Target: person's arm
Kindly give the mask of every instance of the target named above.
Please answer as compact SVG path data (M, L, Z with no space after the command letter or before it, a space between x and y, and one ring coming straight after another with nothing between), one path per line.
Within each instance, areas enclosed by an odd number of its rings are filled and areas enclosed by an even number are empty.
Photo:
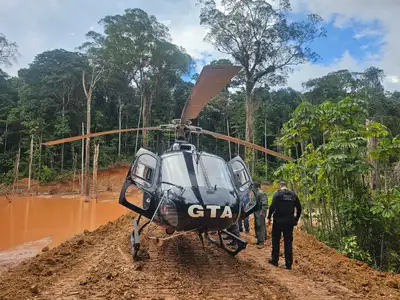
M275 212L277 199L277 193L275 193L272 200L271 206L270 206L267 218L269 221L271 218L273 213Z
M268 201L265 193L261 192L257 195L259 195L260 206L261 210L261 215L264 216L265 216L266 212L268 209Z
M300 201L297 195L295 193L295 199L296 197L295 201L296 213L296 225L301 215L302 211L302 209Z

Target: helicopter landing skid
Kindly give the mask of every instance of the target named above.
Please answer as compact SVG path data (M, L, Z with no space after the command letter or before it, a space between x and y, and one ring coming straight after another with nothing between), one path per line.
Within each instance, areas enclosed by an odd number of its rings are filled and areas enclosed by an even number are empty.
M139 218L133 220L133 231L131 232L130 239L131 247L132 257L134 260L138 260L138 254L140 247L140 235L142 231L150 222L148 221L141 225L139 229L139 227L138 225L141 216L139 216Z
M226 252L232 256L236 255L241 251L245 249L247 245L247 242L241 238L233 234L225 229L226 230L222 230L218 231L219 241L218 241L211 237L206 232L206 236L209 241L215 244L226 251ZM234 250L229 249L224 243L224 238L223 240L222 234L228 235L232 240L236 242L236 249Z

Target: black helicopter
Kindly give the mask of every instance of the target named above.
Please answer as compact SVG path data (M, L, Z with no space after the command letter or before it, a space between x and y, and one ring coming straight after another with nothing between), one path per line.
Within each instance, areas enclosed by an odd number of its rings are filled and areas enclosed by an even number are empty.
M148 130L175 131L177 138L170 148L160 155L143 148L138 150L129 169L120 194L119 203L138 214L138 218L133 220L133 231L131 235L132 256L136 260L140 246L140 236L145 227L151 224L164 228L165 233L170 236L163 239L191 232L197 233L203 244L203 235L209 240L225 250L231 255L235 255L246 248L246 241L229 231L229 228L239 220L245 218L257 209L257 203L255 199L255 191L251 175L244 161L238 156L227 162L220 157L213 154L200 151L192 144L188 142L188 137L191 133L212 135L217 138L240 144L277 156L286 160L291 160L291 158L260 146L238 139L192 126L190 120L195 119L210 100L219 93L236 74L240 71L241 67L221 65L209 65L204 67L181 114L181 119L175 120L170 124L147 128L116 130L85 135L48 142L43 144L48 146L96 136L129 131ZM127 191L132 185L143 191L142 204L128 202ZM228 239L236 242L233 249L226 244ZM139 227L139 223L142 216L149 219ZM248 195L251 201L245 205L242 199ZM214 234L218 234L219 241L214 238Z

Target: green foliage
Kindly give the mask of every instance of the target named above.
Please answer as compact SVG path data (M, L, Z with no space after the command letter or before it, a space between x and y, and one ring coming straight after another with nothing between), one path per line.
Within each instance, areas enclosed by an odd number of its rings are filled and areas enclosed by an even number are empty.
M355 259L363 261L371 265L372 261L371 255L367 252L363 251L359 246L357 242L357 237L353 235L352 236L348 236L343 238L342 245L343 245L341 250L340 248L340 252L349 257Z
M40 174L40 178L39 178L42 183L45 183L50 182L56 178L56 172L48 167L49 166L43 165Z
M277 144L290 148L301 146L298 159L282 166L276 171L275 176L287 179L300 196L305 207L305 224L307 230L329 245L337 248L349 257L362 260L386 270L394 265L399 266L399 262L393 262L387 254L400 249L397 241L388 240L392 230L400 225L400 191L398 186L388 187L390 171L394 167L391 159L400 155L398 137L391 137L386 126L376 121L367 122L366 102L354 97L347 97L335 103L327 101L315 106L307 102L301 103L292 114L292 119L284 125ZM369 183L371 174L378 171L385 182L385 190L371 190ZM376 140L376 144L367 144L371 138ZM371 160L376 159L377 163L371 164ZM383 167L376 170L376 164Z

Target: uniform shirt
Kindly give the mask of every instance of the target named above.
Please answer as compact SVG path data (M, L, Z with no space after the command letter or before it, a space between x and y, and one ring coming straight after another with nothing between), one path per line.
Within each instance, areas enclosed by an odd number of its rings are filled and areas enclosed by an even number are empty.
M261 211L262 211L266 212L268 208L268 203L267 198L264 192L260 189L258 189L256 195L258 209L256 210Z
M302 208L298 196L294 192L287 189L281 189L274 194L273 198L267 218L271 220L272 213L274 217L274 220L280 223L291 224L297 224L301 214ZM294 208L296 208L296 216L294 216Z

